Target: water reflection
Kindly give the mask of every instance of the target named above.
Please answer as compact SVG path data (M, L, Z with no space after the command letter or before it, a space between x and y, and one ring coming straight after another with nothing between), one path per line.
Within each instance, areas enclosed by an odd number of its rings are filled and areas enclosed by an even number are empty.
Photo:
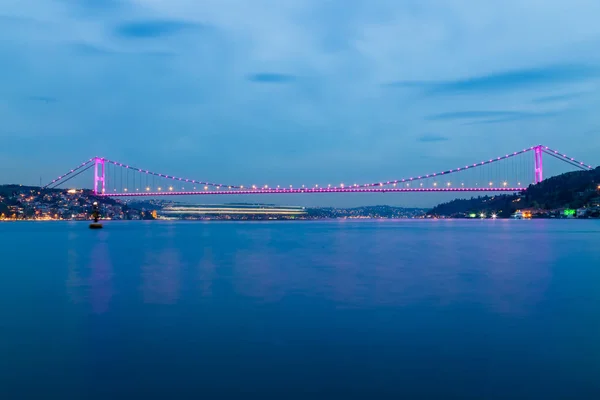
M180 275L182 266L179 258L179 254L176 248L170 246L163 249L154 249L154 251L146 251L143 264L141 268L142 278L142 292L144 302L154 304L174 304L178 302L180 287Z
M81 276L81 271L79 267L80 259L78 252L73 248L69 248L67 251L67 280L66 282L67 292L72 302L76 304L80 303L84 301L83 284L83 280Z
M441 222L437 225L427 224L410 224L403 221L377 224L323 224L305 225L300 229L264 228L255 230L245 244L232 243L237 246L233 268L237 291L242 294L274 302L291 295L303 294L316 295L334 301L341 307L405 306L422 302L434 303L445 308L457 304L476 304L504 313L528 313L543 299L551 278L549 264L553 257L550 241L543 231L537 232L534 226L529 226L527 231L519 231L508 225L512 221L498 221L497 227L485 221L480 224L458 224L454 222ZM530 246L533 240L536 244L535 252Z
M213 295L212 285L215 278L215 264L213 258L213 253L212 248L208 247L204 249L204 253L198 265L198 280L200 283L199 288L203 297L209 297Z
M110 258L109 249L107 241L107 235L102 232L92 248L90 255L90 276L89 280L90 290L90 300L93 312L98 314L107 313L113 293L112 281L113 275L113 269Z

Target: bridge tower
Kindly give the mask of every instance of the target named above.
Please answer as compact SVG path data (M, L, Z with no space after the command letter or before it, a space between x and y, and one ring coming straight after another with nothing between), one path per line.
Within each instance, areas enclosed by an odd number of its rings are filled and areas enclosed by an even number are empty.
M105 193L105 160L99 157L95 157L94 160L95 165L94 168L94 194L101 194ZM99 182L101 182L101 188L99 192Z
M543 173L542 156L543 152L542 147L543 146L539 145L534 148L535 166L535 184L540 183L543 179Z

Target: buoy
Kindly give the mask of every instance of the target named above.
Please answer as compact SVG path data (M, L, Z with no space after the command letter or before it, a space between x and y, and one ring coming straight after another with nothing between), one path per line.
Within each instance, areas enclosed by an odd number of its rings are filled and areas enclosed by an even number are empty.
M98 204L99 203L95 202L93 204L93 211L92 216L94 220L94 222L89 225L90 230L91 229L100 229L104 226L100 223L99 222L100 216Z

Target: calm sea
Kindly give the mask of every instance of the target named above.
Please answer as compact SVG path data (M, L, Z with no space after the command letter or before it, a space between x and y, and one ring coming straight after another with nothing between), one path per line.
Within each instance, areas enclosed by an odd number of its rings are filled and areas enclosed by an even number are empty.
M359 398L518 399L600 399L600 221L563 220L503 221L409 221L204 223L107 222L103 231L88 230L86 223L0 223L0 399L204 399L220 398L335 399Z

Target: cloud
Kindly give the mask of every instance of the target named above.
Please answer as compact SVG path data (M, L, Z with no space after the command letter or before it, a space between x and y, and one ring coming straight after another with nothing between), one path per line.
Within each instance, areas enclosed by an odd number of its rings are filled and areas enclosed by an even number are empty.
M562 114L567 111L563 110L561 111L535 112L505 111L468 111L452 112L433 114L425 117L426 120L433 121L471 120L463 123L463 125L494 124L520 120L539 119L555 117Z
M389 83L383 86L391 87L424 89L427 94L477 94L495 92L502 92L547 86L568 83L580 82L600 77L600 67L592 65L557 65L507 71L470 78L447 81L399 81Z
M449 137L433 134L425 134L427 135L423 135L418 138L418 141L423 142L435 142L448 141Z
M289 83L295 81L296 77L292 75L277 73L255 73L257 74L252 74L248 76L248 80L252 82L261 83L276 83L274 84L283 83Z
M504 123L514 121L540 119L556 117L564 113L564 111L558 111L556 112L551 112L529 113L523 113L516 115L508 116L501 118L493 119L489 119L474 121L463 124L466 125L491 124Z
M75 43L67 45L75 56L103 56L115 54L115 51L95 45L87 43Z
M522 112L504 111L461 111L459 112L449 112L429 115L425 119L430 121L445 120L470 119L477 119L484 118L497 117L512 118L521 116L527 114Z
M578 92L576 93L570 93L559 95L555 95L539 97L532 100L533 103L537 103L541 104L548 103L558 102L570 100L582 97L587 93L583 92Z
M181 21L167 20L151 20L147 21L142 21L122 23L117 25L115 29L116 35L122 38L133 39L156 38L170 36L201 27L200 25Z

